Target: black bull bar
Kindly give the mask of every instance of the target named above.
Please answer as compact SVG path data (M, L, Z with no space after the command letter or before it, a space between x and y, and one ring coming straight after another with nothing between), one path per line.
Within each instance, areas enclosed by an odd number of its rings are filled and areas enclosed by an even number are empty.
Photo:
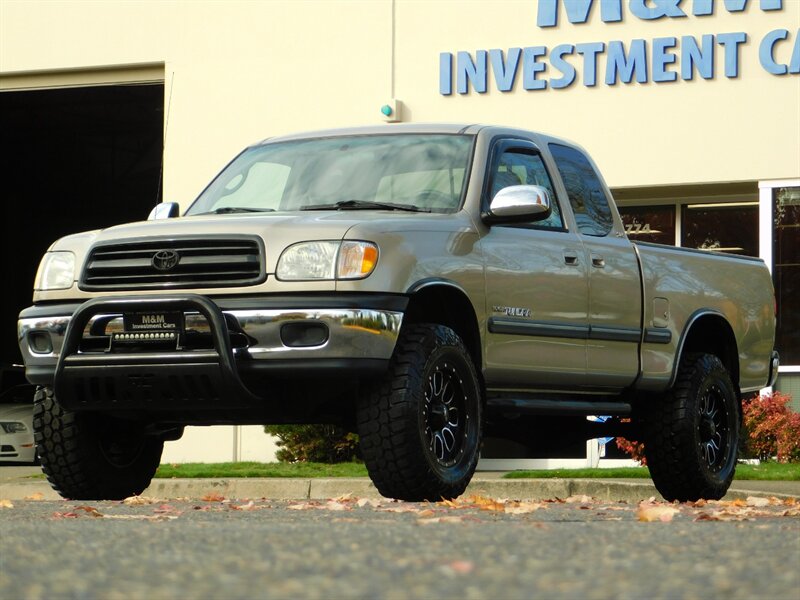
M126 409L167 410L183 407L190 408L246 408L263 402L244 385L237 371L227 323L221 309L207 297L188 293L175 295L110 297L95 298L81 305L73 315L66 331L54 378L54 392L62 406L72 410L114 408ZM213 349L201 350L174 350L147 352L79 352L84 331L92 318L100 314L145 313L149 311L179 312L196 311L205 317L210 327Z

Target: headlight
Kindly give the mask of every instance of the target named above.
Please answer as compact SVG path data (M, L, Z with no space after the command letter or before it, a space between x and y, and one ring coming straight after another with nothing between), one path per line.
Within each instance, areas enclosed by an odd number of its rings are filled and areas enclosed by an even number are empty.
M19 422L0 422L0 427L5 433L10 434L27 431L27 427L23 423Z
M346 279L361 279L370 275L376 266L378 258L378 248L374 243L362 241L314 241L295 244L286 249L280 257L276 271L277 278L281 280L323 280Z
M69 289L72 286L74 279L75 256L72 252L64 251L57 251L55 252L47 252L44 256L38 269L34 284L34 289L39 290Z

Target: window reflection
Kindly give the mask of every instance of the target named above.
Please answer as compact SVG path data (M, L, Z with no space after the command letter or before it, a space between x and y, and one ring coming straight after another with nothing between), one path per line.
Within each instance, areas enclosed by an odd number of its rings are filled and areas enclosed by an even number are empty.
M620 207L619 211L628 237L633 241L640 241L671 245L675 245L675 217L676 213L674 205L666 206L636 207Z
M757 257L759 253L758 214L758 202L735 202L733 203L703 204L690 204L682 206L682 234L681 245L685 247Z
M791 188L776 188L773 192L773 214L774 224L773 247L773 274L777 306L777 321L776 346L781 356L781 363L785 365L800 365L800 186Z

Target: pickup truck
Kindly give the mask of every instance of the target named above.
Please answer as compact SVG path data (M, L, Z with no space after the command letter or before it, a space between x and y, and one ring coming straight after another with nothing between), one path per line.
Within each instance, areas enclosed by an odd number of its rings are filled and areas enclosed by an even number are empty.
M586 151L568 141L529 131L491 126L406 124L319 132L269 139L243 150L180 216L177 203L156 205L148 220L67 236L55 242L44 256L37 275L32 305L19 315L18 336L29 382L38 386L34 400L34 438L45 475L58 492L71 499L118 499L144 491L156 470L165 441L179 439L186 425L306 423L336 423L357 431L369 475L383 496L409 500L451 498L462 494L474 473L484 434L516 440L559 441L619 434L644 441L648 466L659 492L668 499L722 498L731 482L737 461L742 396L772 384L777 374L774 297L770 275L762 260L630 241L605 183ZM600 425L586 419L590 414L612 417Z

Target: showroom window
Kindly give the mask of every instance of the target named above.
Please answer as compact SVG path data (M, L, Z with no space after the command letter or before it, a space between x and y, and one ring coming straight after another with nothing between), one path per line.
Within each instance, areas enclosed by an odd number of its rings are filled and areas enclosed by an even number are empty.
M776 346L781 356L781 363L787 365L800 365L800 187L773 188L773 218L774 224L773 247L773 276L777 305L777 333Z
M664 206L638 207L630 207L620 208L620 212L627 235L631 240L671 245L675 245L675 218L676 212L674 204Z
M681 246L683 247L753 256L759 256L758 211L758 202L735 202L723 204L686 204L682 206L682 225Z

